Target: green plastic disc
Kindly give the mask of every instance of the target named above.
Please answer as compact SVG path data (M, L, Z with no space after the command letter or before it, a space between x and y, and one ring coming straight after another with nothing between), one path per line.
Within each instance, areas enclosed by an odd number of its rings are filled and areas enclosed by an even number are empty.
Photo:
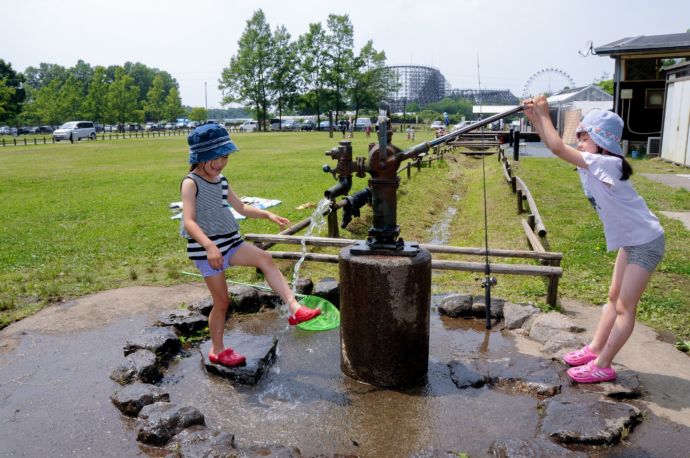
M321 310L321 314L312 320L298 324L297 327L303 330L312 331L325 331L334 329L339 327L340 323L340 314L338 309L331 303L325 299L317 296L305 296L298 301L303 305L312 309L316 309L317 308Z

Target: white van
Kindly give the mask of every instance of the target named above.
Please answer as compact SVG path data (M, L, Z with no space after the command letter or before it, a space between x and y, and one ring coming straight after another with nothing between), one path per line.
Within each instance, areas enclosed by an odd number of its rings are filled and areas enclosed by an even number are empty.
M253 132L258 129L258 121L250 120L251 121L246 121L241 124L238 129L241 132Z
M78 141L83 138L87 138L91 140L96 140L96 133L94 124L90 121L72 121L64 124L53 132L53 141L58 142L61 140L68 140L71 142Z

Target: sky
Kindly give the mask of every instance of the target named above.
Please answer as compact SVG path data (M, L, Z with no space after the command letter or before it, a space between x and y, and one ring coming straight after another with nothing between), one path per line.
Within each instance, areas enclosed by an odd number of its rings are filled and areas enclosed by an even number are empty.
M329 14L348 15L353 25L356 51L371 39L377 50L385 51L388 65L422 65L438 68L454 89L508 89L519 98L533 74L529 92L555 90L571 85L563 73L580 87L613 74L613 58L587 54L589 41L596 48L625 37L679 33L690 30L690 0L585 0L565 2L554 0L394 0L390 1L352 0L338 1L316 0L1 0L0 58L10 63L16 72L44 62L72 68L80 59L93 66L121 65L129 61L166 71L178 81L183 105L220 108L222 95L217 85L222 71L237 52L237 43L253 13L262 8L272 29L284 25L294 39L307 32L309 24L320 22L325 28ZM559 70L539 73L547 68Z

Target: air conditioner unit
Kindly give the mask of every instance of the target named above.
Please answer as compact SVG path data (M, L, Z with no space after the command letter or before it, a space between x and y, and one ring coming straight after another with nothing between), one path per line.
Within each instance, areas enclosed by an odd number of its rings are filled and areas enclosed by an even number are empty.
M648 137L647 143L647 147L646 151L648 156L659 156L660 154L661 141L661 137Z

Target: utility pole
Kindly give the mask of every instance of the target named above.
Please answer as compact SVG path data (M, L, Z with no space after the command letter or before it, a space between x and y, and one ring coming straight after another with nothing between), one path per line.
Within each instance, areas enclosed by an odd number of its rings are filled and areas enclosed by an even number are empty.
M206 111L208 111L207 98L207 84L205 81L204 83L205 107Z

